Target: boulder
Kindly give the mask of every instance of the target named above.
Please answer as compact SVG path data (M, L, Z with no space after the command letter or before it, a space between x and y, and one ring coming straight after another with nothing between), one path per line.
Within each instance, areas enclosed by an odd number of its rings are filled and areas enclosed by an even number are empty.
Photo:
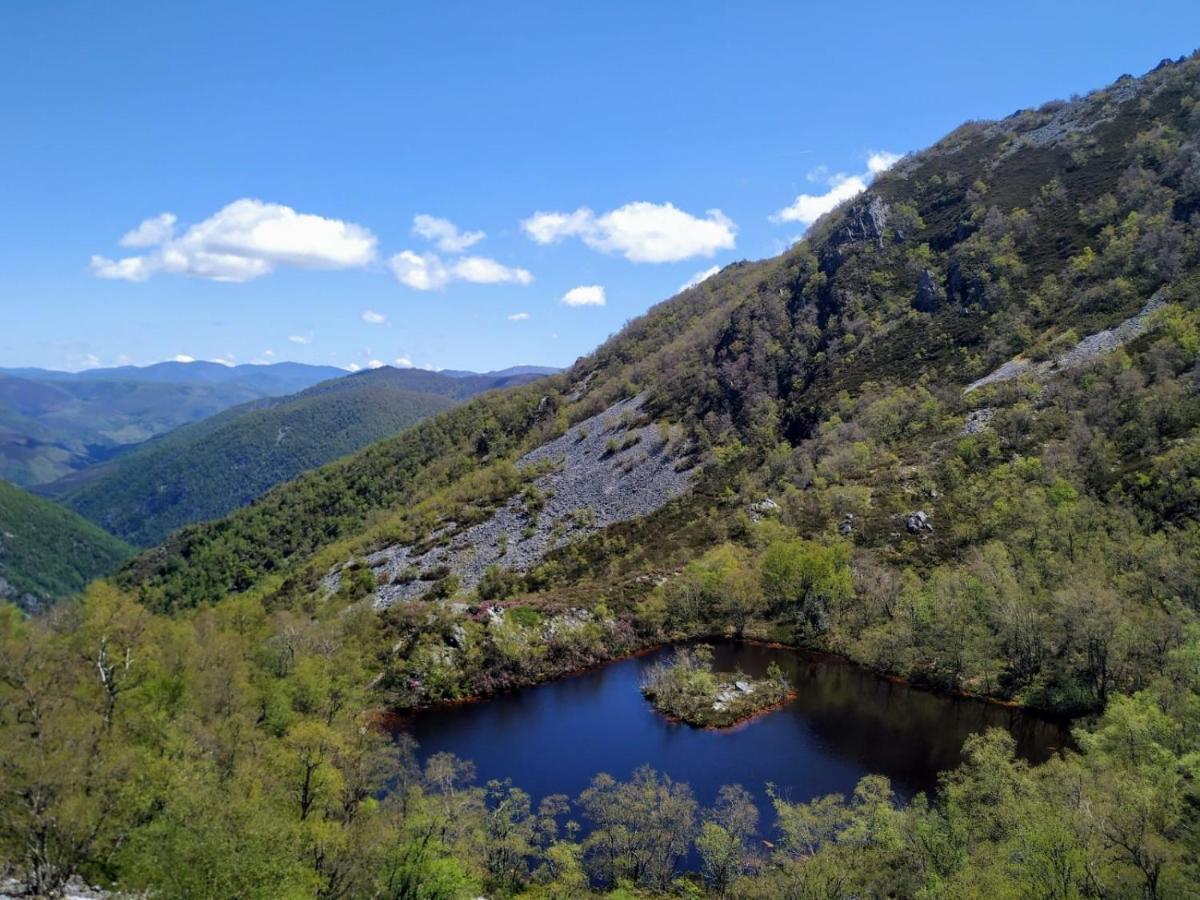
M933 532L933 527L925 510L919 510L914 512L909 513L904 517L907 531L912 534L917 534L924 531Z

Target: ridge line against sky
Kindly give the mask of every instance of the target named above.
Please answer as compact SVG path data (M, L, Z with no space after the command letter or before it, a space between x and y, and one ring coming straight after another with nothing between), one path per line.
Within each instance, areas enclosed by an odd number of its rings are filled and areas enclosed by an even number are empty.
M928 3L920 15L866 2L849 32L840 10L776 3L696 4L681 18L671 8L621 2L592 10L524 1L500 11L457 2L402 9L368 2L348 11L311 3L241 5L220 1L207 5L133 3L103 9L83 2L7 7L0 15L0 104L15 140L0 143L0 163L17 176L0 185L0 202L13 218L0 252L0 365L77 369L179 358L261 363L284 359L356 369L381 364L479 370L500 369L518 360L565 366L631 318L736 260L776 255L827 210L860 192L904 153L921 149L970 118L992 118L1093 89L1191 50L1186 35L1200 33L1200 11L1190 3L1013 5L1001 11Z

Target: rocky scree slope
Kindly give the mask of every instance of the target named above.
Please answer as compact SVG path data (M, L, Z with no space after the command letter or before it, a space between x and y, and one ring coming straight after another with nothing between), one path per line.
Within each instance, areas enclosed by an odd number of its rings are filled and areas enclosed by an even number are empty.
M637 397L617 404L569 428L565 434L520 457L518 469L538 471L549 466L549 471L537 475L519 496L509 499L483 522L460 529L454 521L442 523L423 544L436 543L428 550L396 543L371 554L364 560L380 585L374 594L376 606L385 607L396 602L418 598L430 592L430 583L450 573L458 577L460 588L474 589L489 568L498 567L514 572L526 572L545 557L548 552L611 525L654 513L688 487L689 477L682 445L670 446L669 437L655 424L638 424L645 397ZM341 571L334 571L324 580L325 588L335 592L341 585Z

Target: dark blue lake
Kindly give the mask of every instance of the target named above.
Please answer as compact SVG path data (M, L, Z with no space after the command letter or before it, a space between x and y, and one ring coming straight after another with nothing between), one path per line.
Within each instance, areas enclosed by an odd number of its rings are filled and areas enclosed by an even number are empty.
M1012 732L1021 756L1039 763L1071 741L1066 724L1015 709L925 691L886 680L838 658L778 648L729 642L714 644L714 668L762 675L771 661L779 662L795 684L799 697L783 708L726 731L701 730L664 720L640 695L643 670L672 651L667 648L557 681L476 703L421 712L400 720L395 730L409 732L419 743L419 758L445 751L475 762L479 783L507 777L537 800L554 792L576 797L599 771L626 780L643 763L691 785L702 805L712 804L721 785L740 783L759 798L764 829L774 820L763 789L770 781L795 802L835 792L849 794L862 776L874 773L886 775L902 799L936 788L938 772L958 765L965 737L995 726Z

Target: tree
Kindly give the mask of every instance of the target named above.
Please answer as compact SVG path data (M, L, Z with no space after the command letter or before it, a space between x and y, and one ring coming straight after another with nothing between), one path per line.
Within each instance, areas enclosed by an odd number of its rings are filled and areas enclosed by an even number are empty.
M695 845L702 859L705 878L718 895L725 896L734 882L747 868L747 859L750 853L749 842L756 830L759 816L753 797L740 784L720 788L716 805L706 812Z
M836 606L852 596L853 588L849 545L841 541L825 544L799 539L773 541L763 555L761 566L762 587L772 612L790 621L800 634L818 634L827 630L831 614Z
M636 770L631 782L619 782L606 774L597 775L577 800L594 829L583 843L585 858L595 880L607 885L615 885L622 880L663 889L676 876L679 863L686 854L695 830L697 804L688 785L676 783L646 766Z

